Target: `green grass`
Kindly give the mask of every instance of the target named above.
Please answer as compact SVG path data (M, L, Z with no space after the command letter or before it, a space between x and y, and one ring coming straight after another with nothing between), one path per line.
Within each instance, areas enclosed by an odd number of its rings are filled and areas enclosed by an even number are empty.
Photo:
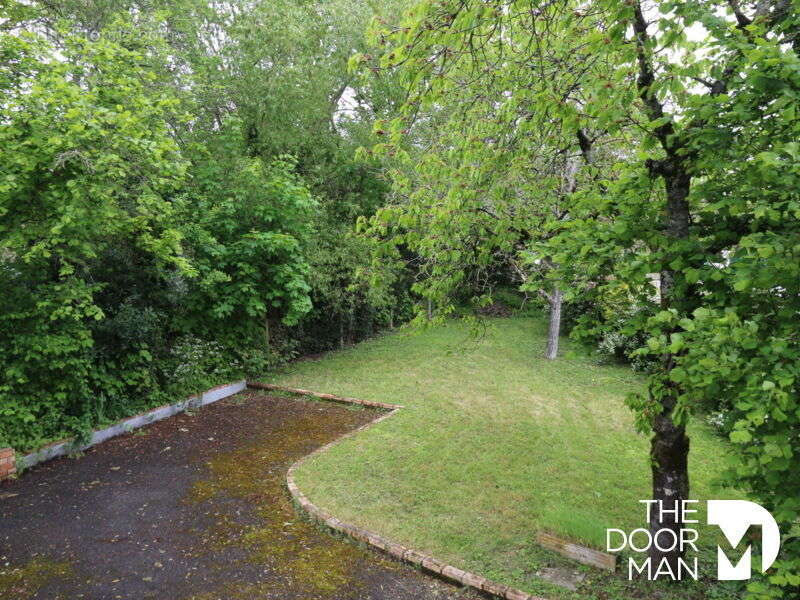
M535 573L544 566L575 566L535 544L535 531L543 529L603 548L606 527L629 529L644 526L644 512L638 501L649 497L648 439L634 432L632 416L623 403L626 393L642 388L643 379L625 367L607 366L566 348L565 357L552 362L543 359L545 324L535 319L518 317L493 321L480 340L470 340L470 327L458 321L416 333L401 332L379 337L317 360L294 363L271 380L282 384L404 405L400 413L305 464L297 474L298 484L312 501L342 519L373 530L389 538L485 576L553 598L727 598L727 589L712 583L647 587L583 567L588 577L579 595L543 582ZM700 425L693 425L690 469L693 499L734 498L738 494L716 488L713 483L724 465L725 444ZM705 575L713 576L713 569L706 566Z

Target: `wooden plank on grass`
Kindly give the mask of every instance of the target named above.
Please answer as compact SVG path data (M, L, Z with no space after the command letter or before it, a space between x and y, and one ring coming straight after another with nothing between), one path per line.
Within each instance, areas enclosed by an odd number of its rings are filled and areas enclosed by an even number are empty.
M324 393L320 393L309 390L253 381L247 381L248 387L257 389L288 392L294 394L338 402L344 403L355 404L392 410L403 407L400 405L362 400L354 398L345 397Z
M540 532L537 535L537 542L544 547L583 564L610 571L615 571L616 565L616 556L564 540L548 533Z

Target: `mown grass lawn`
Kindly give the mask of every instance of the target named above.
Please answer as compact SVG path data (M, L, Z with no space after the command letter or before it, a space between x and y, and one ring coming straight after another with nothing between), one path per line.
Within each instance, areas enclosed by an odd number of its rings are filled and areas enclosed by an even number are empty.
M372 529L387 537L493 579L553 598L731 598L734 591L713 583L653 587L627 582L626 572L612 577L584 567L587 578L577 594L543 582L535 573L545 566L575 566L535 544L535 531L548 530L604 549L606 527L629 529L644 526L643 508L638 501L649 497L648 439L634 432L632 416L624 404L625 394L643 386L643 379L624 367L600 365L594 358L566 349L565 356L554 362L543 360L545 323L535 318L492 319L484 336L471 341L469 325L456 321L420 332L395 332L313 361L296 362L270 380L281 384L406 405L398 414L306 464L298 473L298 484L312 501L344 520ZM713 484L725 463L726 445L700 424L691 427L692 448L690 466L693 499L740 497L735 492L717 489ZM706 564L703 574L713 578L715 570ZM700 532L709 545L715 539Z

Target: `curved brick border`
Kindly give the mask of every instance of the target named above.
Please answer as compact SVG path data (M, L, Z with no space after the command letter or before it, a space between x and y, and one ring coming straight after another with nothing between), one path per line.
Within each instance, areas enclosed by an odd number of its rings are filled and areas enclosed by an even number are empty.
M371 545L406 563L416 565L433 574L456 583L468 586L506 600L548 600L517 589L491 581L481 576L454 567L423 553L386 539L371 531L343 522L315 505L302 493L296 484L294 475L296 470L308 460L325 451L342 441L392 416L404 406L374 402L319 393L301 389L257 382L248 382L248 388L287 392L339 402L388 409L390 412L324 445L292 464L287 473L287 487L294 500L315 520L358 541Z

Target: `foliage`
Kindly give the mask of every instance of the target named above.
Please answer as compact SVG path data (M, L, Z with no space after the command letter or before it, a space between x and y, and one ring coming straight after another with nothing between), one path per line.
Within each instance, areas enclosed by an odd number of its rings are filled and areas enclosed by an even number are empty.
M97 300L106 284L93 278L94 267L114 245L132 248L152 270L191 272L180 253L178 232L169 226L170 205L166 198L183 182L187 166L165 124L175 105L169 94L149 87L151 75L139 66L140 55L105 41L91 42L81 38L64 37L63 61L51 61L52 48L42 37L21 33L2 35L0 74L4 96L0 134L4 172L0 192L0 261L3 293L0 309L0 362L3 366L3 383L0 387L0 438L26 448L66 428L83 428L92 417L88 409L97 388L147 394L152 384L147 366L152 357L142 340L131 339L126 357L97 357L91 326L106 317Z
M657 362L650 356L642 355L636 352L646 344L647 335L643 330L643 326L654 312L654 302L638 303L625 285L613 280L583 291L571 311L575 311L571 316L572 337L589 347L594 348L601 359L619 362L629 362L634 370L646 372L657 368Z
M361 45L365 23L377 9L364 2L305 3L251 2L65 0L61 2L4 3L0 70L2 155L5 166L0 197L0 283L9 291L0 301L0 362L5 373L0 386L0 442L24 450L56 437L85 432L97 425L238 376L259 374L301 352L316 351L361 338L404 319L406 273L386 268L378 286L371 285L368 243L348 235L357 217L370 214L385 201L379 161L354 159L354 147L369 134L373 103L385 102L388 89L355 89L345 64L352 49Z
M551 262L541 243L557 232L557 222L564 218L563 196L576 182L575 156L565 155L561 138L517 131L502 118L505 108L484 99L498 95L506 82L486 80L465 82L471 75L454 66L450 85L437 92L448 101L447 107L432 106L427 113L401 117L389 123L380 123L378 132L385 140L374 146L374 152L391 158L393 189L392 202L361 223L361 230L383 244L376 261L378 265L401 258L415 263L420 272L412 289L432 304L440 316L451 314L464 300L476 306L486 305L497 287L511 283L533 292L566 284L550 276ZM530 135L530 153L518 152L518 135ZM407 111L424 106L424 98L407 101ZM419 316L427 316L425 302L418 305ZM377 68L364 57L371 69Z
M186 0L192 5L189 11L177 10L166 20L180 42L179 54L193 74L192 112L197 115L194 136L211 139L232 114L240 125L244 154L269 164L291 154L297 172L317 200L319 208L307 217L315 232L304 247L313 310L303 319L290 319L296 326L273 331L285 342L311 352L328 349L345 341L355 341L396 320L403 314L395 305L394 290L382 284L373 286L363 273L371 270L364 242L348 236L357 217L371 214L383 203L387 187L380 174L380 164L372 159L354 159L354 149L369 136L374 107L386 101L392 90L362 87L346 69L351 50L363 47L363 31L372 15L391 9L392 2L343 1L298 3L287 0L254 3L239 1L209 6L206 2ZM391 267L380 274L383 281L398 281Z
M304 184L293 174L291 159L277 159L267 167L260 158L249 158L244 152L239 123L226 123L222 132L197 151L192 170L192 184L184 195L176 200L176 214L186 241L187 253L199 274L185 298L185 327L187 331L202 332L207 338L246 337L263 330L265 319L277 317L287 324L295 324L310 308L308 274L305 247L311 232L309 221L316 205Z
M733 411L732 440L742 459L727 480L748 489L790 531L798 517L798 482L788 466L795 462L798 421L794 322L797 314L797 171L798 11L792 2L624 3L607 1L542 3L525 0L417 2L400 28L380 27L375 36L381 46L379 66L403 73L410 92L400 117L386 127L386 150L400 153L412 119L434 122L455 103L447 139L416 162L415 192L407 196L414 232L443 261L469 262L471 254L484 261L496 241L486 226L486 185L476 174L499 148L511 148L513 159L529 169L541 154L538 134L544 132L564 153L586 152L585 140L610 140L605 164L586 160L584 184L561 198L568 220L545 218L544 256L551 256L563 282L577 278L604 287L625 286L634 306L647 307L652 319L624 317L626 331L647 341L637 354L658 362L645 396L630 399L641 426L654 429L651 456L656 497L685 497L688 492L686 421L691 413L713 403L722 391ZM800 550L789 540L775 569L749 587L752 597L782 597L798 590ZM434 290L461 276L447 263L432 273ZM540 177L540 196L559 192L559 183ZM516 224L530 228L523 215L511 213L505 231ZM655 274L660 285L656 310L650 280ZM587 316L584 324L597 331L603 320ZM405 174L395 175L400 191L409 188ZM519 171L505 166L501 176L514 179ZM457 172L445 166L454 162L462 167ZM505 134L514 142L498 144Z
M125 415L226 378L261 372L298 353L350 343L408 318L451 315L463 301L484 307L500 287L566 294L574 335L649 371L647 392L628 399L641 429L652 428L651 458L655 496L688 496L686 427L692 414L712 413L740 459L726 477L772 511L788 534L800 518L798 369L800 129L796 107L800 91L800 12L790 0L691 3L596 0L420 0L396 23L397 1L331 0L326 2L165 0L10 2L0 7L0 253L0 442L21 449ZM749 585L752 598L778 598L800 590L800 545L791 537L773 571ZM361 37L366 21L377 16L369 44ZM356 221L366 236L351 235ZM366 76L347 70L348 60Z

